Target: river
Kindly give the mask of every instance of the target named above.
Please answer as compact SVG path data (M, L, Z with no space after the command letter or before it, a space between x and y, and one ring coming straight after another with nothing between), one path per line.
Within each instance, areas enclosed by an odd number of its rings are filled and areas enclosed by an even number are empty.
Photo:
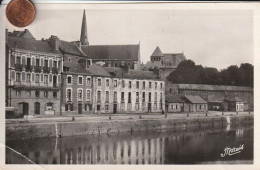
M142 133L130 133L91 135L56 138L46 138L28 139L6 140L6 164L27 164L31 163L42 164L242 164L249 164L253 163L253 125L236 125L232 126L228 125L227 127L216 129L215 128L209 129L197 130L192 132L188 131L176 132L172 130L157 131ZM238 153L233 155L228 155L221 157L226 147L235 148L243 145L243 149Z

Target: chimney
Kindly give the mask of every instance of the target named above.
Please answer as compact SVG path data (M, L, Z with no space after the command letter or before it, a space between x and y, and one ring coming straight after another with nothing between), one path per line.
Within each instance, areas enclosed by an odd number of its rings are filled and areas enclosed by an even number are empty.
M53 35L52 34L50 40L52 47L56 50L58 50L59 49L60 41L58 37Z

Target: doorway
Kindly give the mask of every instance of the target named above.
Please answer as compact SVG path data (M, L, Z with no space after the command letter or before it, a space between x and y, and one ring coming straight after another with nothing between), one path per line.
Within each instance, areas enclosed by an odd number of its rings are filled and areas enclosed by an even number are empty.
M117 111L117 104L113 104L113 113L115 114Z
M22 102L24 103L19 103L19 107L18 110L19 114L25 115L29 115L29 105L30 104L26 103Z
M78 114L82 114L82 103L78 103Z
M148 103L148 114L150 112L151 114L151 103Z
M35 115L39 115L40 113L40 104L41 103L37 102L35 104Z

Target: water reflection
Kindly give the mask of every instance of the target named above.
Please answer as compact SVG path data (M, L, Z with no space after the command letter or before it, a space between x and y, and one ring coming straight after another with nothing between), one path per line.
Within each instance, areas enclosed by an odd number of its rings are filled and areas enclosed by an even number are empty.
M240 127L231 127L229 126L227 131L226 127L222 129L205 129L200 131L188 132L184 131L180 133L166 132L159 132L140 134L125 134L106 136L108 135L92 136L85 136L43 139L17 140L7 141L7 145L21 153L37 164L192 164L216 161L245 160L253 160L253 130L252 126ZM223 158L219 156L225 147L234 147L242 144L245 144L245 149L238 155L234 155L233 157ZM18 164L25 163L29 163L25 159L8 149L6 149L6 163L10 164L14 163Z

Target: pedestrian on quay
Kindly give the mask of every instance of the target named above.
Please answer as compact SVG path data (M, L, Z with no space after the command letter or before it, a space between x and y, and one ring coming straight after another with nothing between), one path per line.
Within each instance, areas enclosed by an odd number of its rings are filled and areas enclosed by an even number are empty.
M164 114L164 110L162 108L162 114Z

